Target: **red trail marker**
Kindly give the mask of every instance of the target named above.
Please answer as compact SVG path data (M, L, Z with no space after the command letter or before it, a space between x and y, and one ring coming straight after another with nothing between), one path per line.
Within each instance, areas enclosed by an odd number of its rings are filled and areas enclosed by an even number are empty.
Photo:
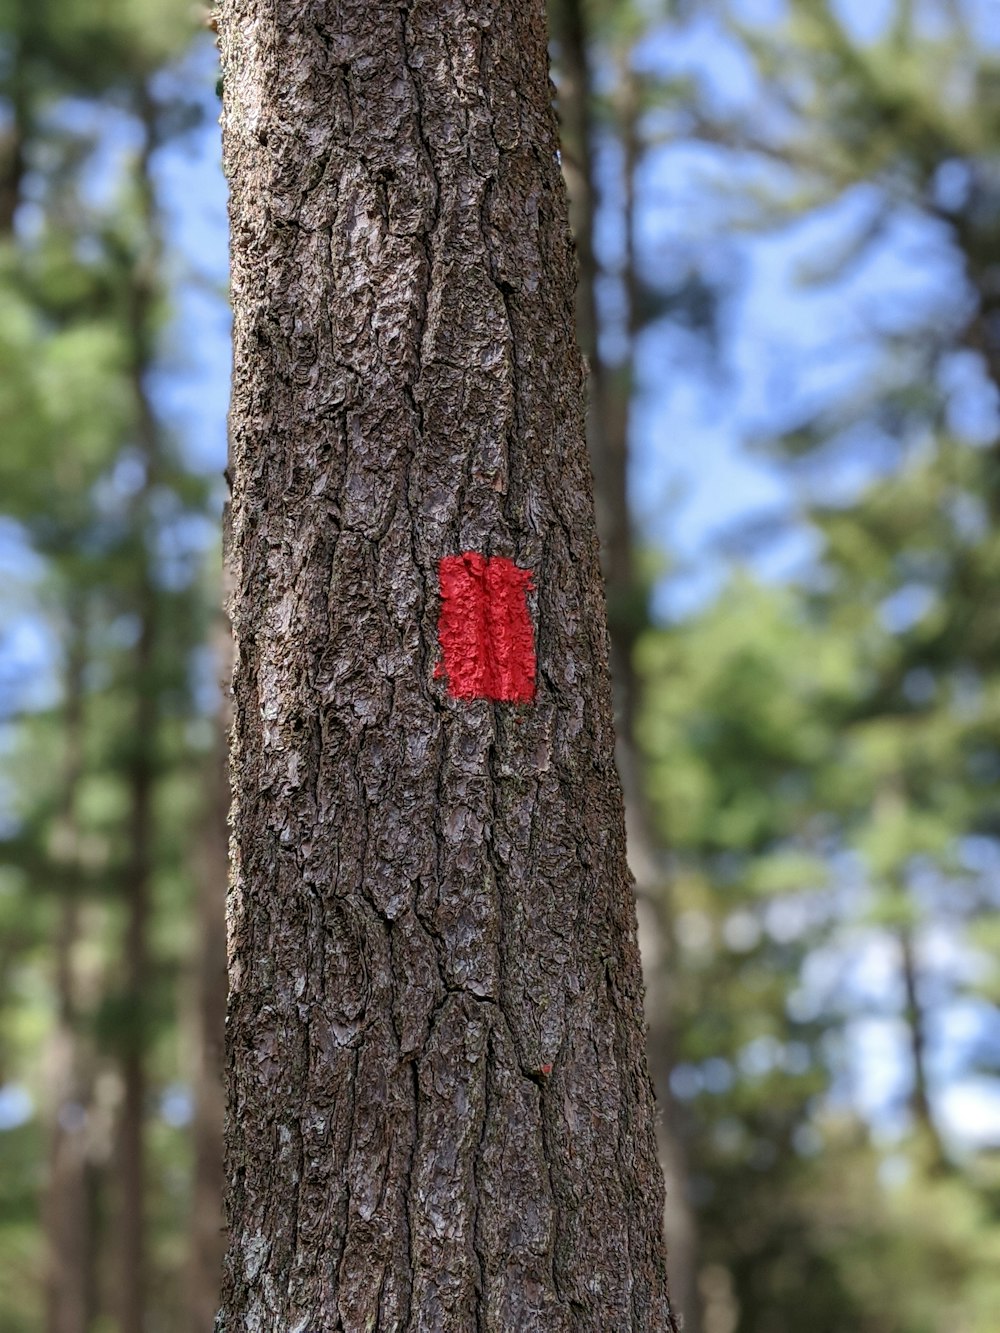
M441 608L437 630L444 658L434 675L446 677L450 696L462 699L484 698L505 702L530 702L535 696L536 662L533 632L525 593L532 588L531 572L502 557L488 558L477 552L469 552L441 559L439 569Z

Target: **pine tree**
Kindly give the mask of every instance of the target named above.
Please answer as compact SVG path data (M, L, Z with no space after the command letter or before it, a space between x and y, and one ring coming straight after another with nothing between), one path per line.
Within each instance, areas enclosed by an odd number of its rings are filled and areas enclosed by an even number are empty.
M544 9L540 2L391 5L355 1L328 11L232 0L222 7L225 161L232 192L235 376L231 422L233 616L237 653L233 755L235 875L230 912L228 1199L230 1238L220 1327L495 1329L669 1328L651 1095L644 1064L640 974L611 727L606 635L583 427L583 377L573 334L573 268L548 82ZM465 580L481 630L471 629L450 579ZM476 639L468 654L440 655L450 629ZM500 637L487 643L489 625L512 625L517 672ZM506 574L527 606L490 592Z

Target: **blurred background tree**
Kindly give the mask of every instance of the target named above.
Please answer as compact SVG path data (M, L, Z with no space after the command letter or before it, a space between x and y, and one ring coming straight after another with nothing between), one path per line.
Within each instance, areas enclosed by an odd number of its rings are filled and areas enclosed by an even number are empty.
M590 430L611 615L620 747L647 976L652 1064L661 1096L673 1288L693 1333L995 1333L1000 1307L1000 601L1000 19L975 0L738 0L670 5L663 0L552 0L553 61L581 269L578 332L592 368ZM219 1250L219 1090L225 855L218 524L223 459L225 229L196 196L219 197L214 52L200 17L179 0L8 0L0 9L0 1329L14 1333L210 1330Z
M785 463L786 504L729 533L729 550L753 564L793 531L811 539L778 588L744 573L729 577L717 599L678 625L649 631L641 643L648 787L673 864L666 884L678 941L672 984L679 1042L670 1085L688 1111L690 1183L701 1235L701 1300L706 1326L745 1329L984 1329L995 1323L1000 1297L989 1255L997 1253L997 832L996 617L990 608L999 550L996 528L999 196L989 190L997 168L996 47L968 8L898 4L879 12L801 0L759 21L744 7L715 11L719 40L745 82L737 115L713 99L709 82L665 106L659 132L686 136L704 151L702 188L719 200L719 241L743 228L787 245L802 302L823 311L814 330L785 342L767 401L742 434L746 445ZM993 1108L974 1137L946 1107L959 1085Z
M212 1244L188 1258L186 1237L205 1223L190 1216L196 1192L186 1101L195 1099L200 1067L218 1084L217 1055L199 1049L222 1023L216 984L210 1025L188 997L199 948L212 944L216 975L223 967L219 930L199 935L191 928L200 890L221 919L225 872L218 856L198 858L198 845L221 838L201 817L219 749L204 702L205 644L217 593L205 552L215 544L212 486L188 464L158 402L171 297L167 225L155 178L158 157L195 130L203 112L169 75L191 40L190 17L173 4L56 5L34 1L4 8L0 292L3 309L0 485L11 574L8 658L24 636L42 640L38 675L12 684L5 702L5 755L10 780L2 851L5 933L1 1079L39 1109L0 1135L5 1166L0 1204L0 1325L10 1330L181 1327L183 1292L197 1287L197 1266L218 1256L218 1132L212 1151ZM196 1270L183 1289L175 1278L186 1265ZM211 797L217 822L225 809Z

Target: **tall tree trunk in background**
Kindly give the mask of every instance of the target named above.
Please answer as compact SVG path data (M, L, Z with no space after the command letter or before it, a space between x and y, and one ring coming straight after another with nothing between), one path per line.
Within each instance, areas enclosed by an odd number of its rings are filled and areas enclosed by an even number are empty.
M86 1058L81 1046L76 950L79 942L81 909L79 832L77 812L79 786L83 773L84 673L86 662L86 619L79 604L70 610L64 691L65 752L60 803L53 853L59 867L61 896L55 942L57 1012L47 1060L51 1117L43 1220L46 1242L46 1333L87 1333L94 1307L94 1263L90 1209L89 1115L91 1098Z
M153 574L151 502L155 494L160 464L159 430L148 385L155 349L154 305L159 277L160 246L157 211L150 164L155 147L155 110L145 87L138 93L138 112L144 136L135 174L147 246L130 273L127 314L137 445L146 475L132 512L137 559L135 603L139 628L133 663L134 723L127 775L130 798L129 829L130 848L126 874L127 909L124 948L124 992L126 1024L122 1062L123 1100L118 1139L120 1178L118 1256L120 1264L119 1299L121 1333L143 1333L146 1290L146 1047L148 1028L145 991L150 979L149 932L152 909L153 807L159 710L157 671L159 600Z
M664 1111L657 1131L667 1187L666 1222L670 1284L675 1309L683 1316L686 1333L701 1333L697 1220L689 1195L689 1165L681 1113L669 1089L675 1046L670 966L672 913L661 848L649 817L635 731L640 689L633 662L634 646L648 616L644 590L636 574L634 527L628 498L628 466L635 351L640 325L635 251L635 181L639 160L640 86L626 53L620 63L613 106L622 156L620 197L624 236L624 260L620 276L626 311L627 361L616 373L601 354L597 284L600 272L594 237L598 190L588 28L584 0L556 0L555 12L560 48L559 106L565 147L563 155L580 266L577 314L580 342L590 367L588 437L595 482L603 568L608 590L618 763L624 790L629 860L640 900L640 934L647 987L650 1063L658 1099Z
M920 996L917 961L912 927L907 926L900 929L898 934L905 1000L904 1016L907 1026L912 1068L912 1084L910 1098L910 1108L918 1134L926 1146L929 1159L928 1164L934 1170L944 1170L949 1160L931 1108L926 1065L926 1019Z
M638 339L641 330L639 278L635 250L636 222L636 183L640 161L641 86L626 50L620 63L616 111L622 151L622 203L624 242L622 285L625 300L628 362L617 378L618 393L608 397L608 468L612 475L611 494L616 516L608 554L610 587L617 590L611 614L612 676L620 681L618 720L618 762L623 781L629 858L640 900L640 942L650 960L646 973L649 1058L657 1096L663 1111L658 1128L658 1142L667 1185L665 1223L668 1248L668 1270L675 1309L683 1316L684 1333L701 1333L703 1322L698 1219L692 1202L687 1112L674 1097L669 1079L676 1063L677 1037L676 1028L673 901L665 853L650 812L636 727L642 686L635 669L636 640L649 623L648 593L637 573L635 529L628 497L629 454Z
M237 652L233 768L235 868L230 913L227 1182L230 1235L220 1326L224 1333L264 1330L670 1330L661 1238L662 1191L645 1063L640 972L613 743L604 610L584 437L582 368L573 336L573 265L549 94L543 0L346 0L319 10L303 1L225 0L222 11L225 161L231 186L235 368L231 424L233 613ZM524 569L539 664L533 700L510 704L459 693L505 694L532 672L516 604L488 594L504 578L524 596ZM462 579L475 605L463 623L461 599L445 603L445 622L474 639L480 655L438 661L439 577Z
M217 742L206 783L207 803L196 869L198 937L197 943L196 1020L193 1141L195 1155L192 1210L189 1303L191 1333L210 1333L217 1310L225 1245L222 1208L224 1182L223 1161L223 1052L226 994L225 898L228 869L228 839L227 820L230 796L225 753L230 714L231 643L227 625L223 622L217 635L217 659L224 684L216 728Z
M28 54L32 7L29 0L18 0L13 16L11 48L8 52L7 100L9 113L0 129L0 241L12 236L27 166L27 146L33 118Z
M926 1153L926 1165L933 1170L945 1170L948 1164L948 1157L934 1118L930 1100L926 1062L926 1019L921 999L914 935L919 914L915 908L905 869L899 865L885 884L886 905L892 907L895 923L892 932L898 945L904 1004L902 1016L906 1026L911 1064L911 1086L909 1105L917 1136ZM875 796L874 813L876 821L898 819L905 810L908 797L906 780L901 773L885 776Z
M128 905L125 938L125 1009L127 1026L122 1065L123 1100L118 1142L120 1166L119 1258L121 1267L120 1314L123 1333L142 1333L145 1296L145 1113L146 1087L144 1042L146 1027L143 989L149 968L148 932L150 915L153 769L151 746L156 724L155 698L149 676L153 667L154 625L149 607L143 617L135 658L136 688L135 733L129 771L130 800L129 833L131 845L127 876ZM155 593L147 588L151 606Z
M152 747L156 723L156 701L151 679L154 662L154 590L147 586L144 591L149 600L142 617L134 664L136 676L135 727L128 776L130 792L129 835L131 844L127 872L127 916L125 934L125 973L124 990L126 1025L122 1063L123 1099L118 1140L120 1179L118 1255L120 1263L120 1319L123 1333L142 1333L145 1301L146 1078L145 1065L146 1008L144 992L149 966L148 935L151 911L153 760Z
M588 369L589 411L587 417L587 435L595 483L595 499L604 573L613 610L617 581L629 576L631 557L631 524L624 487L626 471L623 432L616 430L621 413L616 409L613 377L599 349L600 322L597 295L599 267L595 246L595 218L598 198L592 88L586 19L582 0L555 0L554 25L560 44L560 78L559 109L562 128L562 158L569 191L571 215L579 268L576 302L577 335ZM612 669L616 687L621 674Z

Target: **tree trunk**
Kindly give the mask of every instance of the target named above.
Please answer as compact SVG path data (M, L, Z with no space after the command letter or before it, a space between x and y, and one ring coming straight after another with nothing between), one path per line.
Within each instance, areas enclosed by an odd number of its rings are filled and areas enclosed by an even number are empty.
M146 1288L146 1050L148 1027L146 994L150 965L149 933L152 904L154 792L159 711L157 668L160 608L153 572L152 506L159 480L160 438L148 383L153 361L155 341L155 306L160 250L151 161L156 146L155 109L146 88L137 90L138 114L144 134L135 177L146 243L130 277L127 312L130 364L138 449L145 469L145 480L135 499L133 514L138 561L136 570L135 611L139 627L133 662L134 726L128 762L129 814L129 854L126 875L127 910L124 945L125 1028L122 1061L123 1098L118 1143L120 1194L118 1252L120 1262L119 1299L121 1333L142 1333L145 1320Z
M48 1050L49 1102L52 1112L48 1144L48 1167L43 1214L47 1254L46 1333L86 1333L94 1312L94 1258L91 1229L91 1166L88 1150L91 1114L90 1075L81 1042L76 951L79 943L81 914L78 797L83 770L84 674L86 663L86 620L79 603L69 611L64 711L65 753L59 816L53 850L61 873L61 897L55 943L57 1017Z
M598 197L592 87L586 17L582 0L560 0L554 7L554 25L560 42L560 83L559 110L562 132L563 167L569 189L571 216L579 268L576 301L576 332L588 369L589 411L587 415L587 434L595 485L597 520L602 549L602 565L612 607L619 598L621 578L629 575L631 551L629 518L625 490L625 458L616 448L615 427L621 415L615 403L613 377L600 351L600 319L596 292L600 270L595 245L595 224ZM620 672L613 670L616 689L620 682ZM612 654L616 651L612 634Z
M647 986L650 1067L662 1113L658 1123L658 1137L667 1190L665 1223L670 1284L675 1310L682 1316L685 1333L700 1333L702 1324L698 1274L698 1224L690 1196L690 1172L681 1111L673 1102L669 1081L676 1047L670 972L672 932L671 892L663 866L665 858L648 810L640 755L635 733L640 687L633 661L635 641L648 620L645 592L636 576L635 537L628 499L628 471L634 363L640 325L635 245L635 183L640 156L638 80L626 52L620 57L614 106L622 155L620 200L624 238L622 289L626 307L627 365L616 377L600 349L597 287L600 270L594 240L598 197L589 34L584 0L559 0L555 7L560 48L560 109L564 146L563 160L580 263L577 309L578 336L590 367L588 437L595 482L602 565L610 602L611 659L617 735L616 755L624 789L628 856L640 901L640 940Z
M155 720L150 703L151 691L148 674L152 665L152 620L144 615L136 652L137 689L136 728L129 776L130 796L130 855L127 877L128 908L125 935L125 1027L122 1063L123 1098L118 1139L120 1195L119 1215L120 1307L122 1333L142 1333L144 1322L145 1286L145 1199L146 1177L145 1127L146 1077L144 1040L146 1028L144 986L149 965L148 933L150 911L153 765L149 745ZM147 675L138 674L145 665Z
M231 901L227 1192L230 1233L220 1330L582 1330L670 1330L661 1235L663 1201L643 1043L640 976L611 718L606 631L583 422L583 373L573 334L573 266L547 73L542 0L289 3L227 0L222 9L225 162L231 185L235 367L232 413L232 559L235 584L234 881ZM438 657L441 561L471 552L530 571L537 691L526 704L465 696ZM504 673L503 597L480 612L483 693ZM487 596L483 561L464 562Z
M948 1157L937 1127L930 1100L926 1052L927 1041L925 1012L921 1001L913 927L908 925L900 928L898 934L905 999L904 1015L907 1028L912 1082L909 1102L915 1130L925 1147L929 1166L933 1171L943 1171L947 1168Z
M32 89L30 76L28 32L31 26L31 7L28 0L21 0L5 24L8 47L9 72L6 79L7 93L3 127L0 131L0 240L8 240L13 236L16 217L21 198L27 166L27 146L33 122Z

